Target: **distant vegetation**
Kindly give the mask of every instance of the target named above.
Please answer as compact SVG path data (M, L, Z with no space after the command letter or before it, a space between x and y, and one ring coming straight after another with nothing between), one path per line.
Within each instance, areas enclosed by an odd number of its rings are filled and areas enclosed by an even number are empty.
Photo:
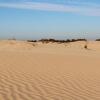
M96 39L96 41L100 41L100 39Z
M79 41L88 41L85 39L71 39L63 40L51 39L42 39L38 40L27 40L27 42L37 42L48 43L52 42L50 43L66 43Z
M27 42L37 42L37 40L27 40Z

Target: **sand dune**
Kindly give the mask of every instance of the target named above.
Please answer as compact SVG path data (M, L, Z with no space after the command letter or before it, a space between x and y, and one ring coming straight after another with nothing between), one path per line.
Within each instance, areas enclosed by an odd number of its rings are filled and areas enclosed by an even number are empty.
M52 43L44 44L37 42L39 43L30 43L23 41L3 40L4 41L0 41L0 100L100 100L100 42L89 41L88 46L88 50L84 49L84 46L85 42L77 42L62 44Z

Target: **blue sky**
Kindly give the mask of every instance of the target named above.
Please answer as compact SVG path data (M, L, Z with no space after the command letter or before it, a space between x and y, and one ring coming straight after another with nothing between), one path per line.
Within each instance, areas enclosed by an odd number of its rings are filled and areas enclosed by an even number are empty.
M100 38L100 0L0 0L0 37L3 38L11 38L13 37L21 39L31 39L46 38L44 37L51 38L61 38L59 39L65 38L63 39L70 38Z

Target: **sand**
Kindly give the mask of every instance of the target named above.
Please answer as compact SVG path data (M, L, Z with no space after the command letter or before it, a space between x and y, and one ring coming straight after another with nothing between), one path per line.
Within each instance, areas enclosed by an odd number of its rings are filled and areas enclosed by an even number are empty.
M88 49L84 49L84 46L85 42L77 42L62 44L52 43L44 44L37 42L39 43L31 43L23 41L5 40L1 40L0 43L0 100L100 100L100 42L93 41L89 41L88 44Z

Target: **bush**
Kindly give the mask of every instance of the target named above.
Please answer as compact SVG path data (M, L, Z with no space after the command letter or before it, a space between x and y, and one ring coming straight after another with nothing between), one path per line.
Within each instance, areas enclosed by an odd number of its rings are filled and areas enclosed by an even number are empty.
M88 48L86 44L84 47L86 50Z

